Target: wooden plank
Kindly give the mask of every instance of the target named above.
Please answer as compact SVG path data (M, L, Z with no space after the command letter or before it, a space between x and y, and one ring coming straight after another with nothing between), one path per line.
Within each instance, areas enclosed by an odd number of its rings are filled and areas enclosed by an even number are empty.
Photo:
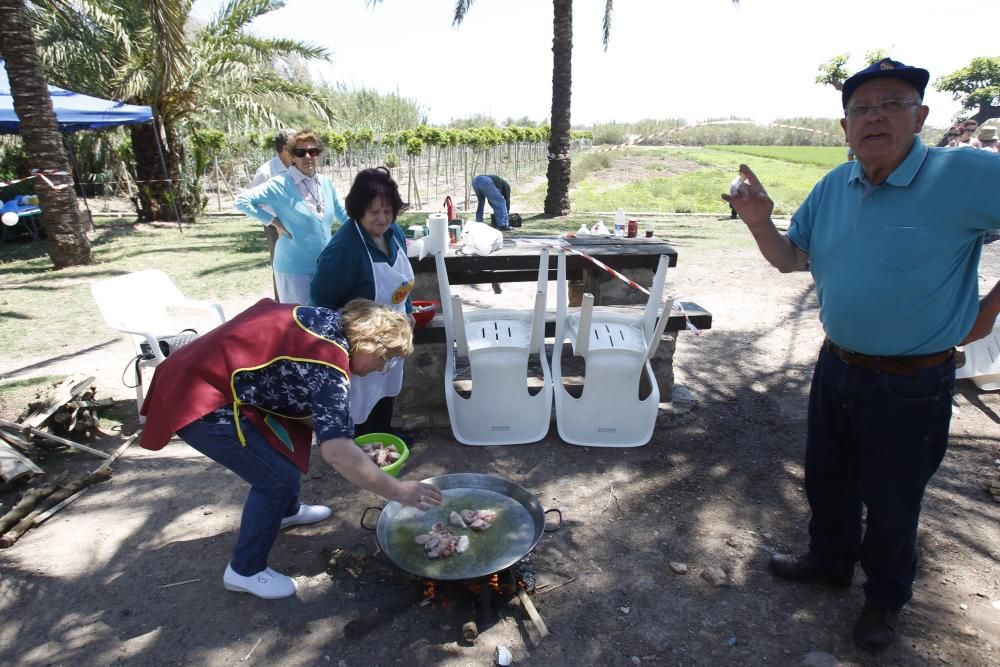
M46 511L36 516L32 520L32 526L36 526L41 524L53 515L69 504L73 502L87 491L91 487L87 486L71 495Z
M39 437L80 450L102 458L109 459L110 455L104 452L76 442L57 436L51 434L36 428L29 428L30 433Z
M538 631L541 638L548 636L549 632L543 620L528 595L523 589L519 589L517 595L522 605Z
M678 313L672 313L667 323L666 331L673 332L685 330L688 319L701 331L710 329L712 325L712 315L696 304L691 302L680 302L685 312L687 319ZM444 318L439 312L427 326L414 330L414 344L444 343L445 339ZM623 306L601 306L602 311L606 309L637 316L646 307L642 305L625 305ZM546 314L545 337L554 337L556 318L554 313L550 312Z
M8 443L18 448L27 453L31 451L33 447L30 441L20 436L25 433L25 429L17 429L16 433L0 427L0 437Z
M106 461L102 463L99 467L92 472L91 475L99 475L119 458L136 440L139 436L138 432L131 436L108 457Z
M80 382L74 382L75 378L71 378L64 381L51 392L48 397L50 404L44 411L32 413L20 422L24 425L38 428L50 417L64 405L74 399L97 379L92 376Z
M40 474L44 473L43 469L9 445L7 442L0 440L0 476L5 482L9 482L18 478L26 474Z

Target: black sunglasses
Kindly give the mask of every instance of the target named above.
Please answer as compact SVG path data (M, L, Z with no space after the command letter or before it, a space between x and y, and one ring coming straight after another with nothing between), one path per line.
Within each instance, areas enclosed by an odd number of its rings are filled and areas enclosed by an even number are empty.
M308 155L312 157L317 157L322 153L322 149L315 147L304 149L294 149L292 152L293 155L298 158L302 158Z

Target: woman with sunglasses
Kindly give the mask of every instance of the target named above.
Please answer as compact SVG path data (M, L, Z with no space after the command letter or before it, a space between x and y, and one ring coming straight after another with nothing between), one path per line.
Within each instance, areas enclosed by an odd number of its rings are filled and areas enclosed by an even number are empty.
M318 137L311 131L303 131L294 135L288 143L293 162L287 172L237 196L234 205L236 209L267 224L273 224L279 236L276 246L273 266L279 301L284 303L308 304L310 286L318 257L330 239L333 221L346 222L347 216L331 179L318 173L318 164L324 147ZM265 205L273 209L273 214L263 208Z
M367 298L386 305L398 312L408 314L412 312L410 293L414 284L414 275L407 257L405 235L396 218L405 207L397 185L385 167L362 170L357 176L345 200L349 222L340 228L319 257L311 290L311 303L335 309L355 298ZM378 432L393 433L407 441L408 437L391 428L395 396L400 393L404 368L400 359L389 365L385 371L351 380L351 409L357 435Z
M250 485L232 558L223 575L224 588L271 599L295 595L295 581L267 566L269 553L281 529L321 521L332 515L330 507L299 502L301 474L308 473L314 432L322 459L351 484L391 500L423 509L441 502L440 490L428 483L397 480L378 468L352 441L355 434L349 407L349 377L378 375L389 362L412 353L412 330L408 318L392 309L365 299L353 300L338 311L324 308L286 305L265 299L174 353L158 367L141 412L148 417L139 443L151 451L163 448L175 433L187 444L241 477Z

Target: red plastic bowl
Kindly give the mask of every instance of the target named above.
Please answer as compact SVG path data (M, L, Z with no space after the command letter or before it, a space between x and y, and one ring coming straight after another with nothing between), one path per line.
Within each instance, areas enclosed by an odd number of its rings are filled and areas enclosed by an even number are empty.
M440 301L415 301L413 303L414 308L420 307L437 306L437 308L428 309L422 312L417 312L416 310L412 313L414 317L417 328L424 328L432 319L440 307L441 303Z

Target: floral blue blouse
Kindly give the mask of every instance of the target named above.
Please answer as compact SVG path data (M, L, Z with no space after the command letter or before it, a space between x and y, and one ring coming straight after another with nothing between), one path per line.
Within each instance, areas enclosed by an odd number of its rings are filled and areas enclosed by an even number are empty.
M354 423L350 415L349 377L324 364L300 361L280 360L257 370L245 371L238 375L235 382L236 393L240 401L257 406L264 410L292 416L313 416L317 442L343 437L352 438L354 434ZM339 312L327 308L301 306L296 310L299 321L310 331L324 338L333 340L348 349ZM232 424L234 420L232 404L201 417L203 422L215 424Z

